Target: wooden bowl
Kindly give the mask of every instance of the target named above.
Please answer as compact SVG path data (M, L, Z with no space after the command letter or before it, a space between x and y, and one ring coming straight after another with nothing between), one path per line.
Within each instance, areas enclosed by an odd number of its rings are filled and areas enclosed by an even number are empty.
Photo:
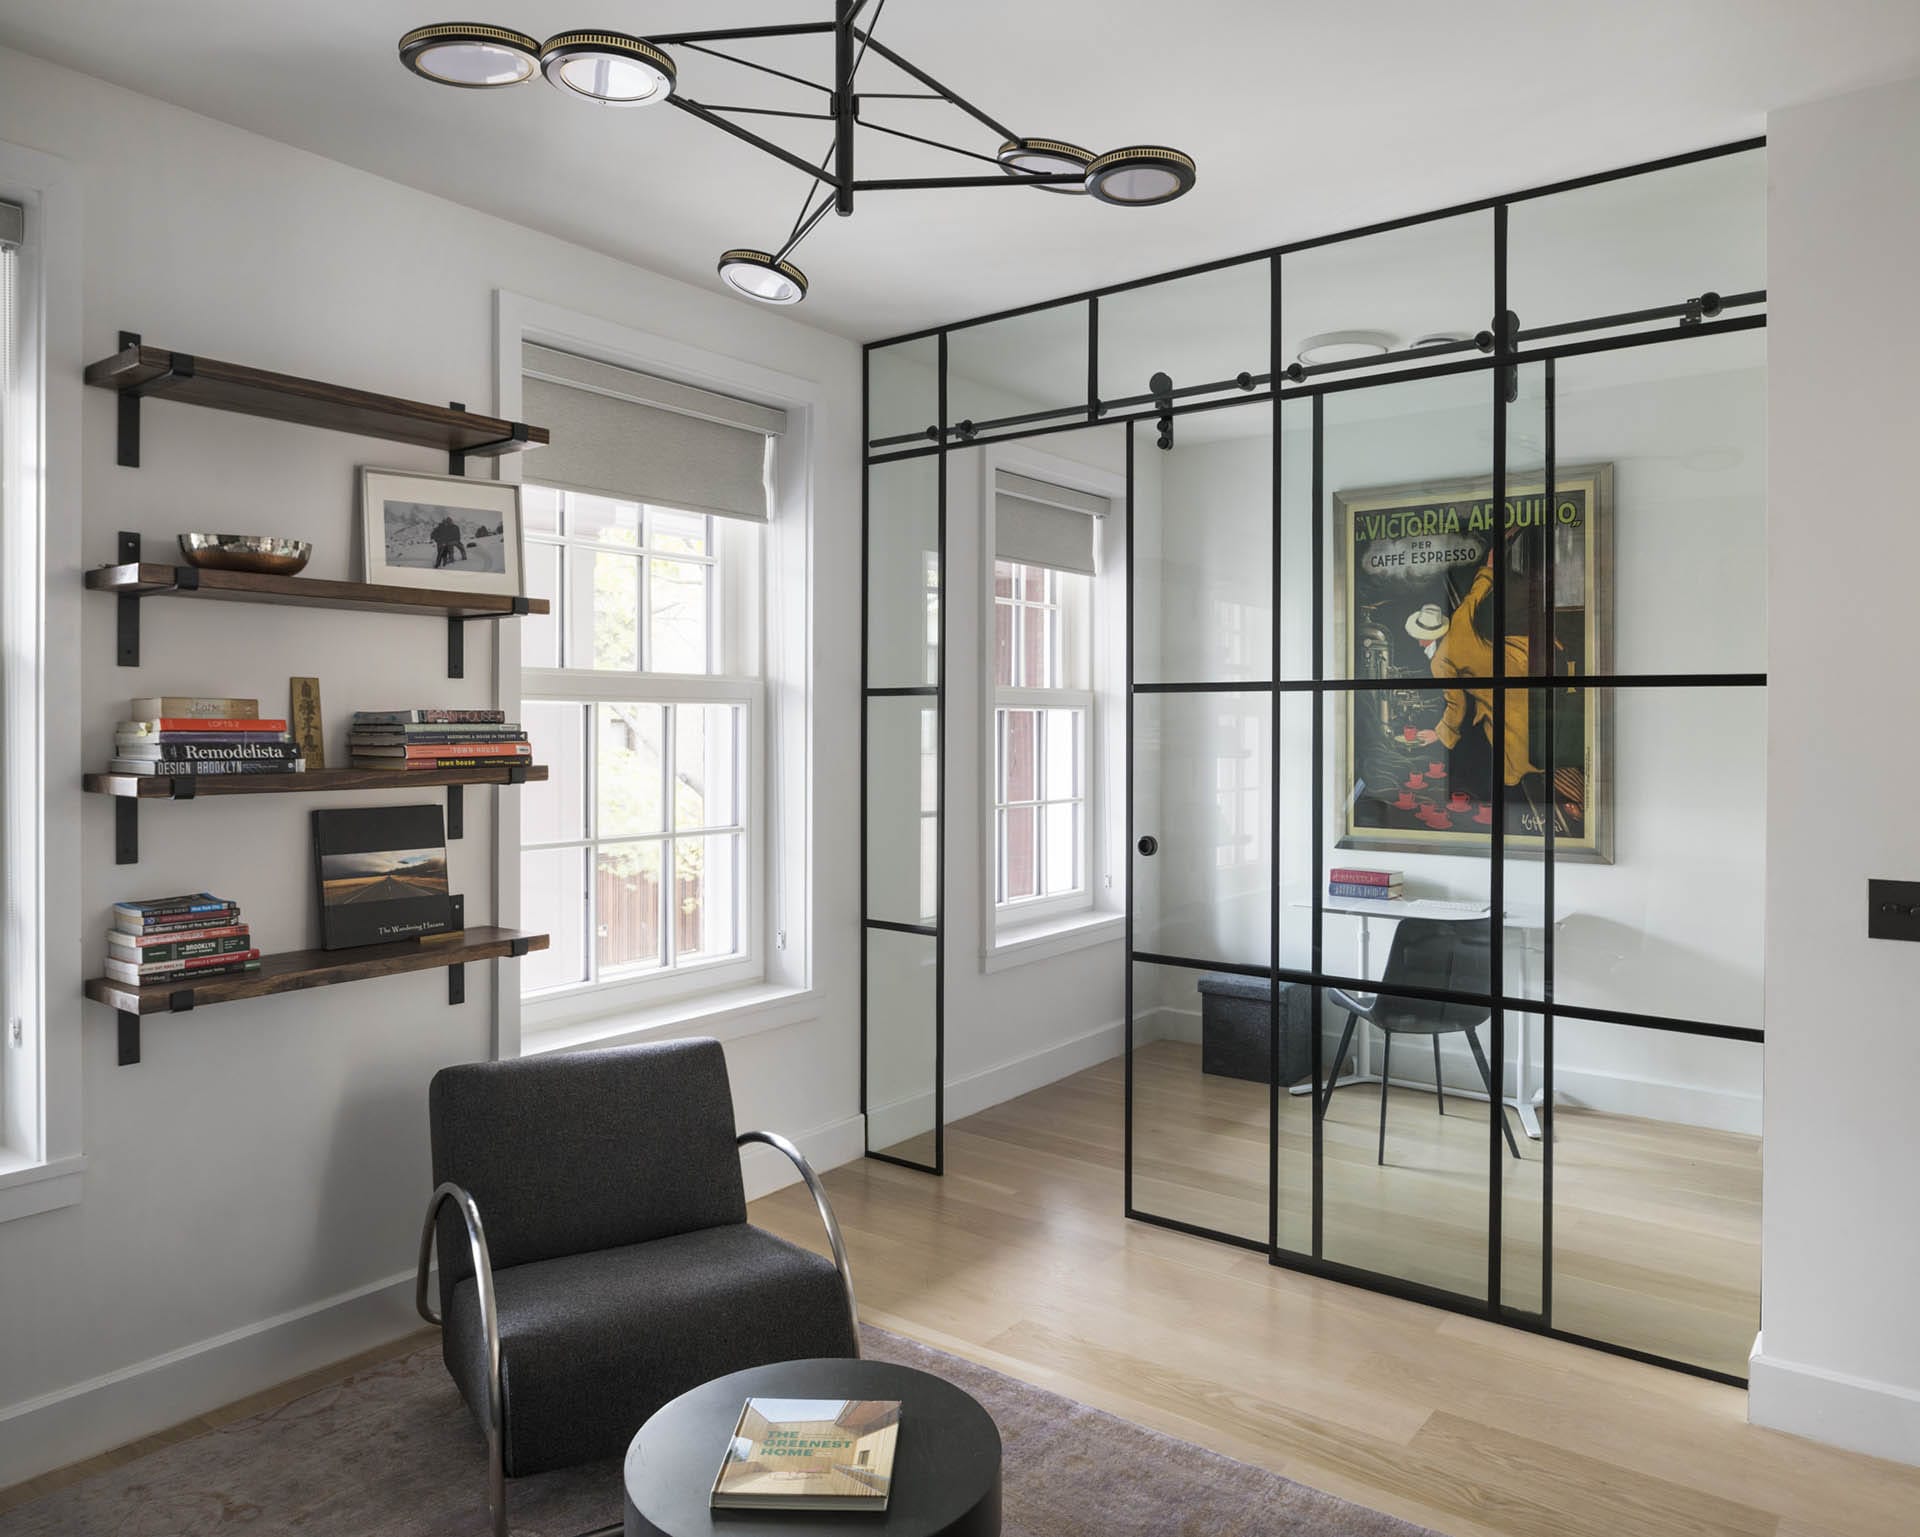
M312 552L311 542L289 538L227 534L186 533L178 536L183 556L190 565L201 568L285 575L297 574L308 562Z

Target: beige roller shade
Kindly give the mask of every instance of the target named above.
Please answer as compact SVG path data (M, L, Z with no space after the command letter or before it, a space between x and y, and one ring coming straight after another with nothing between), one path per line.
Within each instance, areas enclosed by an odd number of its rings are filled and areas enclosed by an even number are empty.
M999 559L1089 574L1095 573L1096 518L1107 515L1109 504L1105 498L1002 470L995 473L995 557Z
M523 455L524 479L543 485L763 522L769 517L769 463L774 438L786 430L784 411L528 343L523 348L523 417L551 430L552 443Z

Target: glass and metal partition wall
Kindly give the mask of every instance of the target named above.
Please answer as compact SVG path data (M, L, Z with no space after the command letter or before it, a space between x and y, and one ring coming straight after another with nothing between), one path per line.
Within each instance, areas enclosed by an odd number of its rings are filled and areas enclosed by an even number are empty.
M1765 167L1757 140L1317 239L895 339L868 347L865 1067L870 1148L939 1170L941 571L947 457L973 445L1123 423L1128 442L1126 1214L1264 1253L1274 1263L1737 1382L1758 1325L1765 634ZM960 410L948 365L960 354L968 376L1035 382Z

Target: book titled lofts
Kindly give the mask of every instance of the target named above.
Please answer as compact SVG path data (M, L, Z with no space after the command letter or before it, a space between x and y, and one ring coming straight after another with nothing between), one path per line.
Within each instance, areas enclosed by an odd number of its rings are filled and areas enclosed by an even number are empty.
M885 1511L889 1499L901 1410L900 1401L753 1397L744 1404L711 1491L710 1506L715 1509L809 1511Z
M124 720L116 728L116 736L125 739L148 739L163 741L176 737L283 741L288 739L285 718L160 716Z
M129 714L134 721L164 718L191 718L199 720L220 720L251 719L260 717L259 699L198 696L151 696L130 699Z

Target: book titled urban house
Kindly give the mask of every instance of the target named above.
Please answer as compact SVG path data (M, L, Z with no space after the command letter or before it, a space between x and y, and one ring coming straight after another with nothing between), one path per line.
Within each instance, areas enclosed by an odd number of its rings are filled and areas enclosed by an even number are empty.
M711 1508L834 1511L885 1511L888 1502L901 1409L900 1401L752 1397L746 1401L709 1497Z
M312 822L320 900L322 947L329 950L428 936L452 929L442 806L431 804L313 811Z

